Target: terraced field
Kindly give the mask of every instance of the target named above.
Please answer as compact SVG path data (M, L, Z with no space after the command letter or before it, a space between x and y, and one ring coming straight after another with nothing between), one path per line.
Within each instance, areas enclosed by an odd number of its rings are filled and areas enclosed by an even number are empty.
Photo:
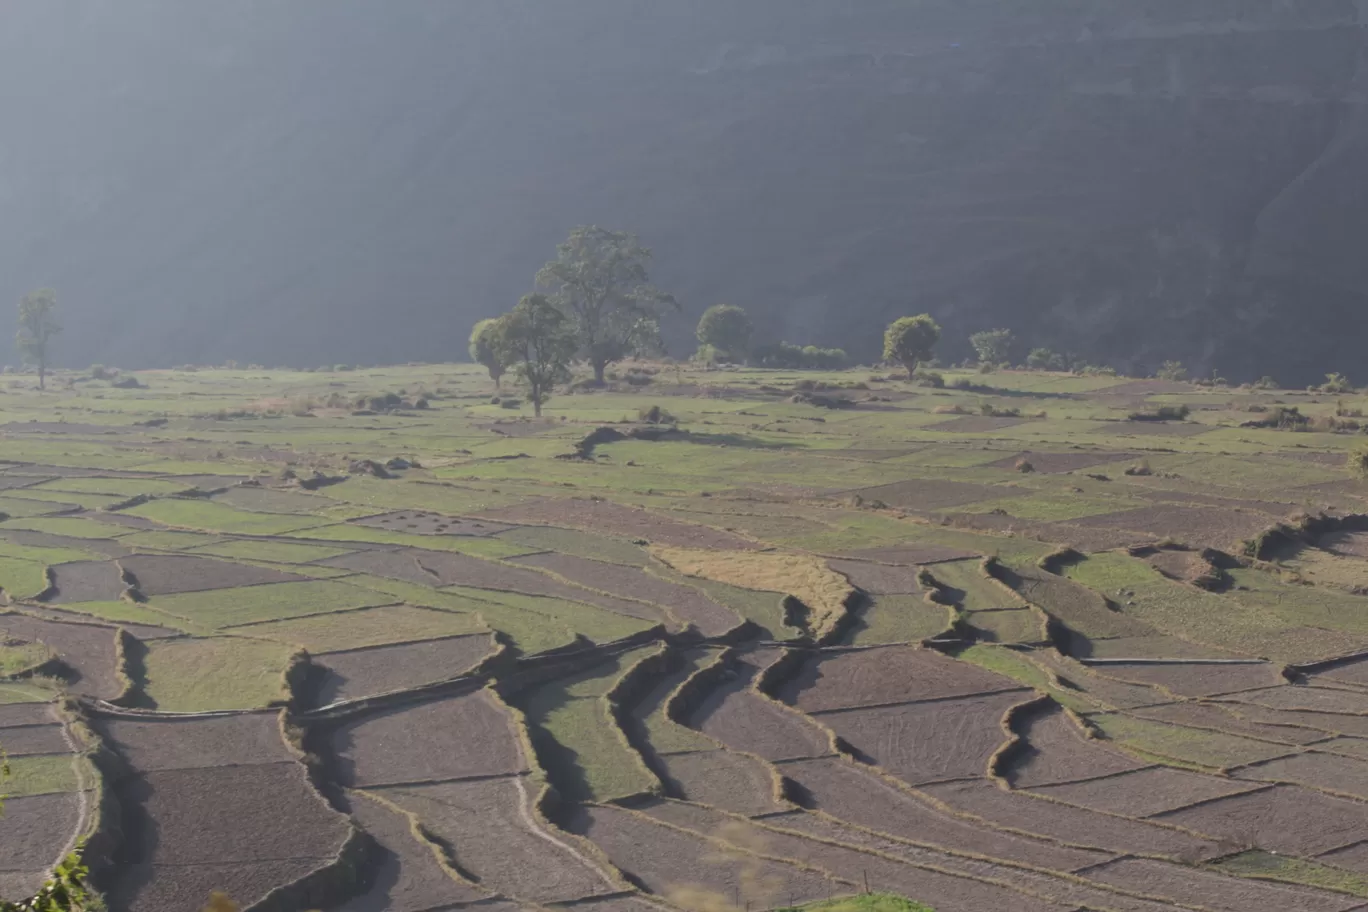
M142 372L137 390L63 373L42 393L24 376L0 378L0 738L11 764L0 831L0 898L24 899L76 844L113 911L197 912L217 889L248 909L367 912L580 907L607 912L781 908L871 891L904 895L942 912L1368 911L1368 486L1344 468L1357 437L1241 426L1277 403L1314 416L1368 405L1355 398L1040 373L948 374L952 388L929 389L859 371L828 375L642 366L651 383L558 395L540 422L493 399L489 381L471 365L416 366L340 372L213 370ZM1186 422L1128 421L1130 412L1179 403L1193 408ZM798 380L824 382L839 409L792 397ZM347 404L391 392L412 405L380 413ZM679 421L650 427L635 418L657 404ZM604 425L622 432L608 442L580 443Z

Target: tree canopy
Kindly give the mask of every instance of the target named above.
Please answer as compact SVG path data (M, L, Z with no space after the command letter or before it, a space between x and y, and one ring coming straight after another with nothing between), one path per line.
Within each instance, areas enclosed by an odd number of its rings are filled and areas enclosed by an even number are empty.
M501 318L488 318L478 321L473 327L469 341L469 353L472 359L486 368L496 387L500 385L501 378L506 372L508 365L503 362L496 344Z
M652 252L640 244L635 234L612 231L595 226L574 227L566 241L558 245L558 255L536 274L537 285L548 290L548 299L571 318L579 355L591 364L596 382L602 383L606 366L629 355L649 353L661 348L659 320L665 308L678 309L676 299L651 285L647 268Z
M715 354L730 360L743 359L749 351L753 325L745 309L734 305L717 304L710 307L703 313L696 330L696 336L701 346L709 346Z
M576 351L577 341L570 319L543 294L530 294L523 297L511 311L499 320L493 333L493 346L502 363L512 366L521 380L528 385L530 397L537 417L554 384L570 379L569 364Z
M935 346L940 338L940 326L927 314L899 318L889 325L884 336L884 360L899 363L905 366L910 374L915 371L919 363L931 360Z
M16 336L16 344L25 361L37 365L39 372L39 386L44 388L47 364L48 346L51 337L61 332L62 328L56 314L57 301L55 292L50 288L42 288L25 295L19 303L18 330Z
M982 363L998 365L1009 361L1011 347L1015 338L1009 329L994 329L975 333L970 336L970 342Z

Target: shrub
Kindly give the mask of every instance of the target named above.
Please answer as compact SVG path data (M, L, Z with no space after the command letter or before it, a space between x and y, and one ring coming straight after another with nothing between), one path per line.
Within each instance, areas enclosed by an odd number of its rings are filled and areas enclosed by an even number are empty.
M919 386L937 389L943 389L946 384L943 375L937 372L919 369L912 377L911 380Z
M1341 394L1354 392L1354 388L1346 376L1340 373L1331 373L1326 375L1326 382L1311 389L1324 393Z
M995 329L975 333L970 336L970 342L978 356L981 363L992 365L1000 364L1009 361L1010 351L1015 338L1009 329Z
M1018 459L1014 465L1015 470L1023 474L1035 472L1034 467L1030 461L1023 457Z
M666 424L673 425L677 423L676 417L666 410L657 405L651 405L653 406L641 408L638 412L638 419L653 424Z
M1251 385L1251 389L1268 390L1278 388L1278 384L1271 376L1265 375Z
M1131 421L1181 421L1186 420L1190 413L1190 408L1186 405L1178 406L1163 406L1153 411L1139 412L1133 412L1127 418Z
M501 408L513 410L520 409L523 401L517 397L506 397L499 400L498 403Z
M987 417L1006 418L1016 418L1021 416L1021 411L1017 408L999 408L988 402L984 402L980 404L980 414Z
M101 380L109 380L114 378L120 372L116 369L107 368L105 365L97 363L92 365L89 369L89 373L92 379Z
M1046 348L1034 348L1027 356L1027 366L1037 370L1064 371L1068 369L1068 361L1065 356Z
M1181 362L1173 360L1163 362L1156 375L1159 379L1169 381L1182 381L1187 379L1188 372Z
M1124 474L1128 476L1149 476L1153 474L1151 469L1147 461L1142 460L1124 469Z
M785 369L840 369L846 365L848 358L846 352L841 349L825 349L814 346L802 347L781 341L777 343L756 348L753 353L753 358L760 366Z
M1348 455L1347 460L1347 465L1351 473L1361 479L1368 479L1368 445L1364 445L1357 448Z

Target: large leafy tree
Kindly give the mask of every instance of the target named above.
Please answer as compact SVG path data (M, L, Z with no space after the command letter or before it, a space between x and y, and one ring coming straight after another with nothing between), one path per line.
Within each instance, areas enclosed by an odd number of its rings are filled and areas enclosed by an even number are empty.
M502 363L512 366L521 380L527 384L536 415L540 418L542 406L554 385L569 379L569 364L576 351L577 341L570 318L543 294L531 294L523 297L509 313L500 318L493 332L493 346Z
M558 255L537 273L537 286L547 289L551 301L572 319L579 354L593 367L595 382L602 383L606 366L632 354L646 353L660 349L660 317L665 310L679 308L674 298L651 285L647 267L652 253L631 233L610 231L596 226L574 227L566 241L558 246Z
M497 389L500 385L501 378L506 372L508 365L501 360L500 353L495 345L500 322L499 318L489 318L478 321L474 326L469 341L469 354L474 361L485 366Z
M696 336L701 345L710 346L717 352L731 359L744 358L749 350L753 325L745 310L738 306L723 304L710 306L703 314L696 330Z
M940 337L940 326L927 314L900 318L888 326L884 339L884 360L903 364L911 375L915 371L919 363L931 360L934 348Z
M40 388L44 388L49 342L51 337L61 332L62 327L56 316L57 301L55 292L49 288L42 288L24 296L19 305L18 331L16 335L16 345L27 363L33 363L38 367Z

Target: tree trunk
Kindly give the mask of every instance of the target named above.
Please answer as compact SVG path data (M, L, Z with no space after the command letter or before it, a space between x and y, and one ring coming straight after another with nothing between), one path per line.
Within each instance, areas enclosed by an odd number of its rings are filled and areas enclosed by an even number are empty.
M41 355L38 360L39 382L40 390L45 389L45 357Z
M603 385L607 361L595 360L591 362L594 372L594 376L596 385Z
M538 385L534 384L531 387L531 396L534 407L534 416L540 419L542 412L542 398L541 391Z

